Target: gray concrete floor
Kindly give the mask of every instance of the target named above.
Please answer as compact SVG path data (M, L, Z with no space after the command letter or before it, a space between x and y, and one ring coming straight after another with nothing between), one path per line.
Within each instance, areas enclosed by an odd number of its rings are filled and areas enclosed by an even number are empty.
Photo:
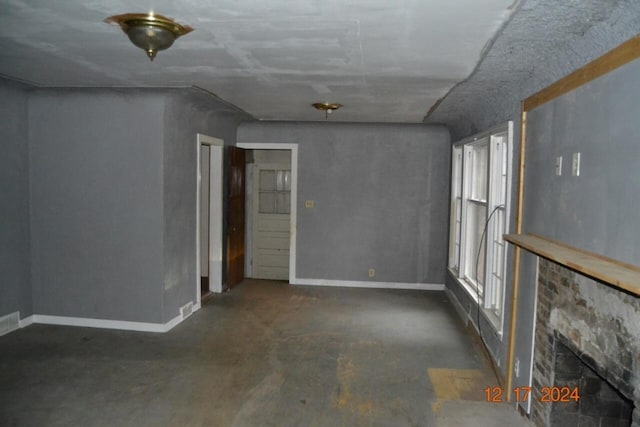
M95 329L34 325L0 338L0 425L7 426L443 426L513 426L530 425L509 406L485 402L483 388L496 384L490 367L474 346L443 292L297 287L278 282L247 280L232 292L206 299L203 309L165 335Z

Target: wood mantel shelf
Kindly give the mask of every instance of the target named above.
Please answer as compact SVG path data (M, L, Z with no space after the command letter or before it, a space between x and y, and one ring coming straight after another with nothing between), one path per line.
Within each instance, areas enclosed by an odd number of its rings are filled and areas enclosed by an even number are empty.
M509 234L503 236L505 240L526 250L574 270L602 281L614 287L622 289L640 297L640 268L597 254L589 252L546 238L532 234Z

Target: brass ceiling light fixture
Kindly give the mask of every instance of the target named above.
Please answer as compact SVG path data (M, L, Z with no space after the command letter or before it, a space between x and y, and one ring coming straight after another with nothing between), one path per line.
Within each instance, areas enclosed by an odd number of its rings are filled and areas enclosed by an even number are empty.
M167 17L150 12L146 14L142 13L131 13L112 16L105 19L106 23L119 25L134 45L144 50L152 62L158 51L167 49L172 45L177 38L194 30L191 27L180 24Z
M311 105L318 110L326 112L325 113L325 120L327 120L329 114L333 113L333 111L337 110L342 107L342 104L337 103L318 102Z

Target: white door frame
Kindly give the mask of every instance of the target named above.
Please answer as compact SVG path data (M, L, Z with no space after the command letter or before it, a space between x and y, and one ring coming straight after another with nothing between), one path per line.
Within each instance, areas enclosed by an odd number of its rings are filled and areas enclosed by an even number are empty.
M296 284L296 244L297 210L297 193L298 171L298 144L290 143L259 143L239 142L235 145L239 148L247 149L270 150L291 150L291 201L290 224L290 241L289 272L289 284Z
M209 154L210 165L209 184L209 270L209 287L212 292L221 293L223 288L222 277L223 270L222 265L223 243L222 229L223 221L223 176L224 140L197 133L196 139L197 167L196 210L196 292L197 309L201 306L201 287L200 218L201 170L201 146L206 145L210 147Z

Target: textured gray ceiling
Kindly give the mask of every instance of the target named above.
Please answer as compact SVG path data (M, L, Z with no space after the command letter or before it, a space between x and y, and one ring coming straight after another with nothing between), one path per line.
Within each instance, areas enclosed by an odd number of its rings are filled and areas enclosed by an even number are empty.
M341 102L345 107L333 115L330 120L378 122L421 122L431 105L472 72L482 55L484 47L509 18L514 0L408 0L391 2L386 0L269 0L186 0L180 1L158 0L0 0L0 75L48 86L198 86L213 93L260 119L299 120L320 120L325 116L309 107L313 101ZM119 28L103 23L106 17L116 14L151 11L168 16L195 28L194 32L178 40L172 48L159 54L152 64L143 52L133 46Z
M426 118L425 123L442 123L448 125L454 139L458 139L508 120L516 120L512 113L519 110L519 102L524 99L640 33L640 0L523 0L471 76L451 90L433 113Z

